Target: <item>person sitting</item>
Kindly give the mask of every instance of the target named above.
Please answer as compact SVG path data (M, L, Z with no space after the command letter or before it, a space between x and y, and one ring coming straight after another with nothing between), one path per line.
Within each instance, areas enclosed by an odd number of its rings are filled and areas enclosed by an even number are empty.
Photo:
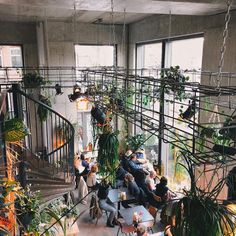
M91 168L90 172L88 174L86 183L87 183L88 188L93 190L97 190L99 185L97 181L97 178L96 173L98 172L98 168L97 165L93 165Z
M147 163L147 161L144 149L142 147L138 149L135 153L138 161L143 164Z
M127 150L125 154L123 155L121 155L121 166L125 169L123 170L129 171L129 159L132 153L132 151L131 150Z
M147 186L150 191L154 191L156 187L155 183L156 173L156 172L152 170L146 178L145 182Z
M123 186L124 184L125 176L127 173L127 171L122 167L121 163L120 163L116 171L116 187L118 188Z
M128 172L125 176L125 180L127 184L128 191L129 191L131 195L135 197L135 202L137 202L145 206L146 201L144 200L146 200L146 196L144 192L137 184L134 179L133 175L129 173ZM130 201L129 203L131 203ZM132 203L134 203L133 201Z
M176 196L172 191L171 192L167 186L167 184L168 182L166 177L162 176L160 180L160 183L156 185L156 189L155 189L154 193L161 198L161 201L159 203L159 207L162 207L166 202L167 201L171 199L172 197Z
M112 203L108 197L109 191L109 186L105 180L100 184L98 191L98 193L97 195L99 199L99 207L104 210L110 213L107 220L107 227L114 227L115 221L116 221L115 216L117 212L115 205Z
M145 169L142 162L141 164L137 159L137 158L136 154L132 154L130 157L129 164L130 170L131 168L131 173L136 172L134 171L139 170L141 169L148 173Z

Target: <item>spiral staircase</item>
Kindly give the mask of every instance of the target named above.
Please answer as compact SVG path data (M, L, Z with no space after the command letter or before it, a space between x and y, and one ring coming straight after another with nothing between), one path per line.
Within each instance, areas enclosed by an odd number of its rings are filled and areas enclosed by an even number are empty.
M23 187L28 186L31 191L40 191L42 203L45 203L63 195L67 194L74 188L73 179L74 136L74 129L72 125L67 119L39 100L40 90L35 90L23 91L18 84L1 86L1 95L0 99L1 105L1 134L3 129L4 120L13 118L15 117L23 119L30 132L31 133L24 138L22 147L17 149L19 156L19 162L16 163L16 177L20 182ZM7 166L6 159L4 156L5 149L4 144L4 139L1 139L3 158L0 159L0 178L6 177L5 165ZM43 121L40 115L40 111L45 115Z

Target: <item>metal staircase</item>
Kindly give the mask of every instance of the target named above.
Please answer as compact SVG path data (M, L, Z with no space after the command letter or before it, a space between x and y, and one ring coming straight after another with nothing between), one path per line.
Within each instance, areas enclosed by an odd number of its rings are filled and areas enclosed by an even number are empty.
M48 106L38 100L38 95L39 91L30 91L30 94L21 90L19 84L13 84L12 86L8 85L7 96L8 119L15 117L23 119L31 134L27 136L23 142L23 147L21 150L17 150L20 156L20 161L17 165L18 172L17 177L23 187L29 186L32 191L40 191L41 198L43 203L68 193L74 188L73 179L74 138L74 129L72 125L68 120ZM39 107L47 114L47 118L42 121L39 116ZM1 163L1 168L4 169L4 163ZM4 117L1 118L3 124Z

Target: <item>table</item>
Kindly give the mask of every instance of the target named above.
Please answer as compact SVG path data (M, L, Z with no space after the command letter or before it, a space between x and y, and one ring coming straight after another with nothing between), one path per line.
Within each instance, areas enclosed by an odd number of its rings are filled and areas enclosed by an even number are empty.
M108 197L112 203L118 203L118 210L120 210L120 203L123 202L130 200L134 200L135 198L134 196L130 194L127 188L121 188L117 189L110 189L109 192ZM120 197L120 193L123 192L127 193L126 194L126 200L122 200Z
M134 212L138 212L136 213L140 214L138 213L142 212L142 218L140 222L138 223L150 222L154 222L154 218L153 217L144 206L140 205L141 206L136 206L131 208L127 208L119 210L119 212L122 217L127 225L133 225L133 216Z

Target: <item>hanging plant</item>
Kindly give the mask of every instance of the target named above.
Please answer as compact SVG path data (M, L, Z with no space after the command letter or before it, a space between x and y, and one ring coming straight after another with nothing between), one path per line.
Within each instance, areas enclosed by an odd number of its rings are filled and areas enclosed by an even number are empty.
M38 106L37 113L41 122L45 121L46 120L49 113L49 110L45 107L39 104ZM39 100L41 102L50 107L51 107L51 103L50 99L42 95L40 95Z
M174 97L174 101L175 100L181 101L187 98L189 94L186 93L185 88L185 83L190 80L188 76L184 76L181 71L179 66L172 67L172 65L169 69L165 69L161 70L161 84L158 89L153 93L159 98L161 93L164 92L164 93L169 95L169 94L173 93Z
M132 151L136 151L137 150L143 145L145 141L145 137L144 134L137 134L137 135L130 137L129 136L126 140L126 143Z
M102 176L108 176L109 174L109 182L114 183L116 176L116 169L118 165L119 161L119 157L118 152L119 142L117 137L119 132L117 130L116 132L108 131L109 132L104 131L99 137L98 142L98 156L97 160L99 164L99 170Z
M94 119L100 124L103 125L106 119L106 115L105 114L99 107L95 106L93 106L91 110L91 114Z
M41 85L45 85L48 81L47 81L37 72L32 72L24 74L23 78L22 76L22 81L25 88L37 88L41 86Z
M4 126L3 132L4 134L5 141L10 142L18 142L22 140L25 136L29 134L29 130L28 129L25 125L22 119L16 118L15 118L5 121Z

